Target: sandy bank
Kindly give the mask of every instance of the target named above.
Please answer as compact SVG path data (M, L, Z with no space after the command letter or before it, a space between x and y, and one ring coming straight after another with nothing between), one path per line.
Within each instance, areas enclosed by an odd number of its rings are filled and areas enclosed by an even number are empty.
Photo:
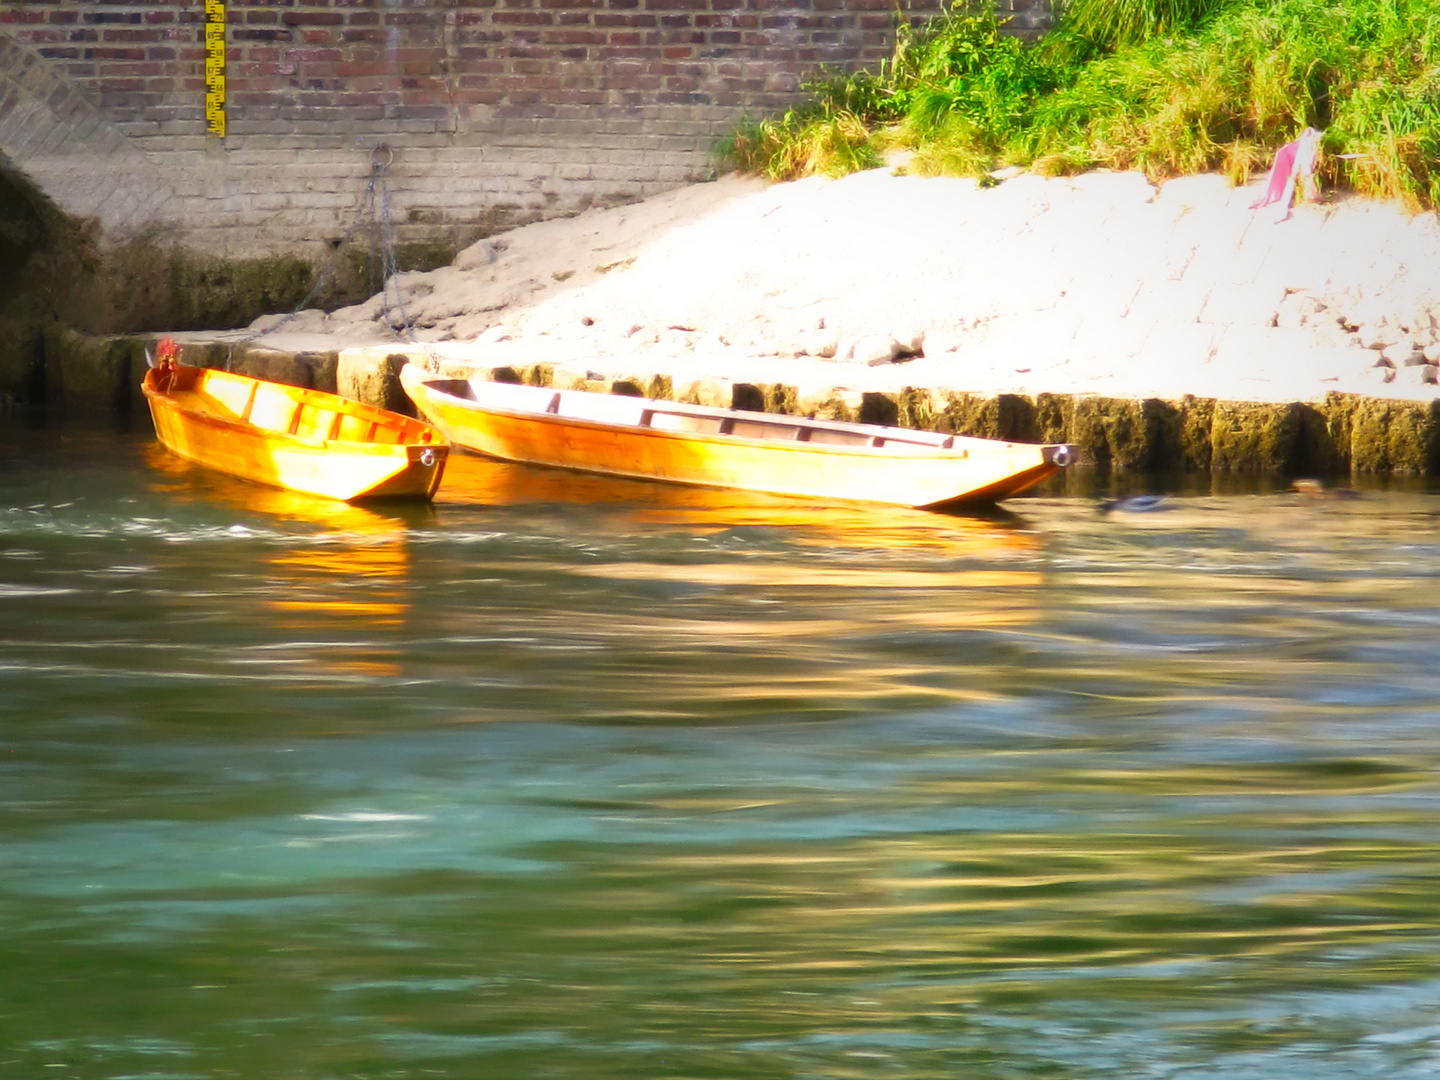
M388 296L329 314L308 311L257 342L283 349L335 350L391 342L400 307L437 358L485 367L551 362L560 378L669 375L677 385L703 379L786 382L806 396L826 390L893 392L908 385L986 395L1056 393L1175 399L1188 395L1254 402L1319 401L1332 391L1411 400L1433 400L1440 347L1440 224L1433 213L1410 217L1399 207L1346 196L1299 207L1283 222L1273 207L1251 210L1259 185L1237 190L1215 175L1179 179L1156 188L1134 173L1047 179L1026 174L985 189L970 180L898 176L879 170L834 181L815 179L776 186L736 176L679 190L636 204L528 226L473 245L442 270L400 275ZM271 316L243 334L250 337L277 320Z

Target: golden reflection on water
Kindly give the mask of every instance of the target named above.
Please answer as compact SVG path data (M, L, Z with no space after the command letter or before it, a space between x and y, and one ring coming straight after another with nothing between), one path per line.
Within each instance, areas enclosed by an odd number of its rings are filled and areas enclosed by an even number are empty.
M886 838L818 853L812 849L654 855L651 871L677 884L722 875L730 894L747 900L740 930L766 945L763 957L729 957L729 963L793 972L803 988L806 978L890 970L899 957L908 971L934 970L963 992L968 972L1005 971L1008 985L1020 986L1027 971L1071 969L1082 979L1095 968L1173 964L1184 958L1198 967L1195 977L1233 979L1238 973L1224 963L1272 964L1277 956L1310 963L1339 951L1427 937L1432 930L1424 883L1379 876L1336 893L1330 878L1366 866L1427 865L1439 854L1434 843L1338 837L1311 844L1253 849L1238 827L1233 846L1213 835L1098 833L1093 835L986 832ZM636 893L628 905L642 919L646 900ZM903 998L904 987L878 993Z
M385 503L353 504L250 482L209 470L176 457L157 443L146 447L146 462L151 470L150 489L176 502L217 505L236 512L323 527L326 532L353 533L370 537L402 536L408 527L430 519L432 512L421 503Z
M203 469L175 457L157 444L147 449L147 460L154 472L151 487L173 499L215 505L250 516L275 519L277 524L298 524L320 529L309 543L297 539L286 543L264 561L271 572L262 604L275 617L273 624L278 630L316 635L344 632L352 639L343 650L318 644L296 647L307 671L321 675L399 676L398 651L371 641L357 643L352 638L404 627L410 615L408 534L410 526L430 517L427 508L362 506L251 483Z
M404 531L392 529L373 533L347 533L345 539L307 548L280 550L268 560L274 593L265 603L277 616L276 629L307 637L343 634L347 643L343 651L332 648L309 647L304 650L307 668L317 674L397 677L402 673L398 649L381 643L406 626L411 614L408 547Z
M793 534L797 541L810 546L843 546L974 555L1035 552L1039 541L1016 515L992 508L979 516L943 514L872 504L815 503L804 499L722 489L639 481L512 464L463 453L452 456L436 502L440 506L514 506L553 503L623 508L627 526L645 532L663 532L677 528L721 530L742 527L772 528Z

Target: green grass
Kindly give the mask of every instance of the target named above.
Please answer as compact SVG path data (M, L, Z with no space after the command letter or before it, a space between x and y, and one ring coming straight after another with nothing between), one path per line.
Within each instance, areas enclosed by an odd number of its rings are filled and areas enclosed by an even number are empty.
M1274 150L1308 125L1323 129L1321 180L1420 208L1440 208L1440 0L1071 0L1058 27L1035 45L1004 34L992 12L957 9L916 29L900 24L893 57L876 71L824 72L806 87L810 101L780 117L740 127L726 147L738 168L783 180L811 174L838 175L877 165L888 148L912 150L911 171L981 176L1008 164L1056 175L1099 168L1140 170L1153 180L1221 170L1239 183L1267 167Z

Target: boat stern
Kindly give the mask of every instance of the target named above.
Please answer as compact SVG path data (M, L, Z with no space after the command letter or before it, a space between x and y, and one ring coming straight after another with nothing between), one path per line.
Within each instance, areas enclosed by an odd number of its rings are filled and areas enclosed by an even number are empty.
M428 500L433 498L440 485L451 448L448 443L414 444L406 446L407 464L384 482L347 501L361 501L423 497Z

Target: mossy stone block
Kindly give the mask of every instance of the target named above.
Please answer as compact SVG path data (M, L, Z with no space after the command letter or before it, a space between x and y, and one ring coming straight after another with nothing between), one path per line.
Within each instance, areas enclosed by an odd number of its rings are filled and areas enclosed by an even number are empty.
M84 411L104 411L123 415L130 412L142 398L137 390L145 369L143 339L83 335L73 329L56 326L47 331L44 337L44 370L47 396L66 407Z
M1281 404L1216 402L1211 427L1211 471L1292 472L1300 459L1302 425L1298 403Z
M1095 400L1101 414L1109 461L1112 466L1123 470L1140 470L1150 467L1152 456L1152 433L1142 401L1105 398Z
M920 430L950 430L945 424L944 408L937 408L935 397L927 388L904 387L897 396L897 409L899 426Z
M855 422L858 417L858 403L847 400L847 395L837 391L831 393L816 403L816 407L809 413L816 418L835 420L847 422Z
M1071 442L1071 423L1074 415L1075 401L1074 396L1041 393L1036 397L1033 404L1034 412L1035 436L1037 441L1049 444Z
M350 354L339 358L337 368L337 392L343 397L410 416L416 416L415 406L403 389L399 379L400 371L410 360L405 354L393 353L383 357Z
M44 334L38 326L23 320L0 319L0 402L15 403L20 402L35 403L43 399L45 382L45 355Z
M1065 441L1078 446L1080 464L1106 468L1112 464L1110 429L1113 423L1108 413L1111 399L1086 396L1074 398Z
M933 417L928 427L935 430L964 435L988 438L998 438L1001 424L1000 409L997 399L974 394L947 392L942 410Z
M1208 472L1211 466L1213 450L1212 443L1212 430L1216 401L1212 398L1201 398L1187 395L1177 404L1178 437L1179 441L1177 457L1173 463L1182 470ZM1159 462L1156 466L1163 468L1173 464L1169 462Z
M303 352L296 354L298 359L310 368L314 389L330 393L336 393L338 388L338 351L331 350L320 352Z
M674 397L673 379L670 375L658 373L652 376L646 389L646 395L649 399L673 401Z
M798 415L800 411L798 390L795 386L781 383L770 384L736 383L732 385L731 408L788 415Z
M762 384L761 388L764 395L765 411L773 413L788 415L795 415L799 414L798 390L795 386L786 384L777 383L773 384Z
M239 343L222 366L231 371L254 378L333 393L337 392L338 352L317 353L303 352L298 353L260 348L244 343Z
M687 384L677 400L683 403L697 404L713 407L727 407L733 399L731 388L721 380L696 380Z
M1176 469L1182 456L1182 412L1175 403L1153 398L1147 398L1140 402L1141 419L1144 426L1147 448L1144 460L1138 463L1138 467L1148 470Z
M729 407L748 411L761 412L765 411L766 395L759 385L748 383L734 383L731 389L731 401Z
M996 397L996 420L998 437L1007 441L1024 442L1040 442L1036 405L1033 399L1022 395L1003 394Z
M877 392L864 392L857 416L858 421L862 423L890 426L897 426L899 421L899 405L895 396Z
M552 364L536 363L517 367L508 365L490 369L489 377L492 381L523 385L550 387L554 385L554 369ZM417 362L424 366L425 361L423 353L420 357L411 356L412 362Z
M1404 402L1373 399L1354 399L1348 412L1351 468L1354 472L1375 473L1426 474L1435 472L1440 454L1440 414L1435 403Z
M223 370L228 370L236 347L231 343L220 341L192 342L177 342L179 351L179 361L185 365Z
M1351 448L1353 420L1355 408L1360 399L1354 395L1342 394L1331 392L1320 409L1324 417L1326 434L1333 449L1336 468L1347 471L1352 469Z
M1296 473L1327 475L1348 467L1348 452L1338 447L1333 437L1326 409L1307 403L1298 403L1297 416L1300 427L1299 444L1291 469Z
M292 255L247 260L199 261L177 258L171 268L175 327L183 329L212 329L244 326L263 314L291 310L304 299L315 277L315 271L307 261Z

